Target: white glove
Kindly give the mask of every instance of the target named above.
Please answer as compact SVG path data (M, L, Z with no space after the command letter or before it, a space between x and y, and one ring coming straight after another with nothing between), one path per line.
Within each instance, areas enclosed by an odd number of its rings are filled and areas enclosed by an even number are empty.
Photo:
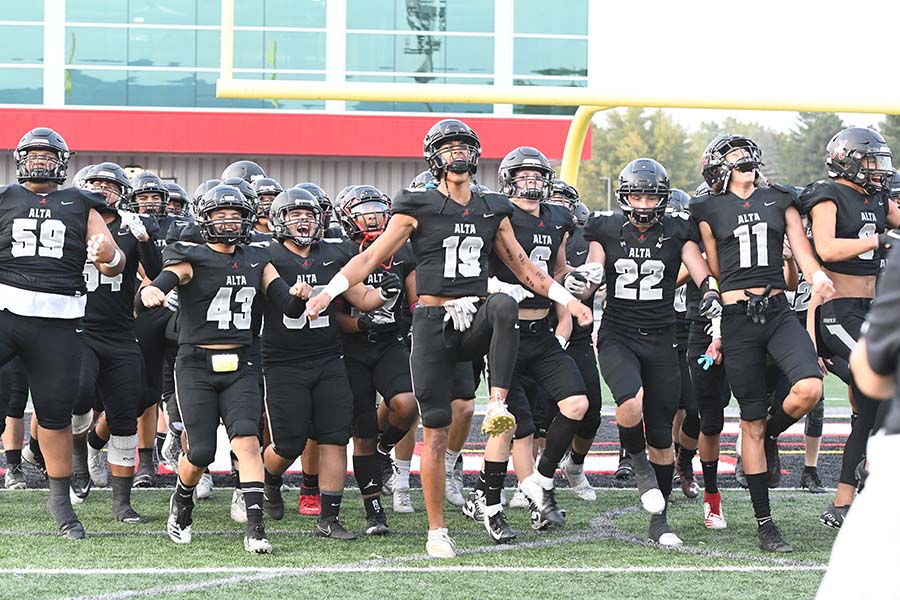
M140 217L135 213L120 210L119 213L121 217L122 226L130 231L135 238L139 239L147 237L147 229Z
M517 303L521 303L524 299L534 297L534 294L520 285L504 282L495 277L491 277L488 281L488 293L504 293L512 297Z
M173 312L177 312L179 306L179 302L177 289L173 289L166 295L166 299L165 304L166 308Z
M466 331L472 324L477 308L475 304L479 299L477 296L469 296L450 300L443 304L446 313L443 321L453 320L453 325L455 330L461 332Z
M563 280L563 284L567 291L576 296L581 296L587 291L591 284L603 285L605 279L605 267L600 263L587 263L576 268L565 276Z
M604 284L605 278L605 267L602 263L598 263L586 263L583 265L575 268L575 272L582 273L590 283L600 285Z

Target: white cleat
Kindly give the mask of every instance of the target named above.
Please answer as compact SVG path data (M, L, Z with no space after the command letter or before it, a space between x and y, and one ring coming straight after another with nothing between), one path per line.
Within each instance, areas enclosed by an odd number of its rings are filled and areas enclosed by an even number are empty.
M683 542L675 533L669 532L661 535L658 542L660 546L669 547L683 546Z
M409 488L395 488L393 498L393 511L396 513L401 513L410 514L415 512L414 508L411 501Z
M246 507L243 495L241 489L234 489L230 509L230 516L233 521L244 524L247 523L247 518Z
M167 532L170 539L177 544L190 544L192 540L192 512L193 506L183 506L178 504L175 499L175 492L170 498L170 508L167 523Z
M662 514L666 507L666 501L661 492L658 488L653 488L643 493L640 497L641 503L644 510L652 515Z
M529 500L525 495L520 488L517 487L516 491L513 496L509 503L509 508L514 509L528 509L530 506Z
M109 479L108 468L106 462L106 458L102 450L95 449L89 444L87 445L88 457L88 468L91 479L96 487L107 487L109 484Z
M447 528L437 528L439 529L429 530L426 546L426 551L430 558L454 558L456 555L456 546L454 541L449 537Z
M445 496L448 502L454 506L460 507L465 504L465 499L463 495L463 489L460 481L456 478L452 467L445 470Z
M707 529L727 529L727 522L724 516L721 506L721 495L717 493L715 494L705 494L703 506L704 516L704 522Z
M166 435L161 452L161 459L164 465L173 471L177 472L179 459L182 451L180 434L175 433L169 430Z
M271 554L273 550L272 544L267 538L262 524L259 524L245 534L243 541L245 551L258 554Z
M482 423L482 433L486 435L496 436L511 430L515 428L516 422L515 418L509 411L505 402L495 400L488 403Z
M195 495L196 499L201 500L210 499L214 485L212 475L208 473L203 473L195 489Z
M578 499L585 501L596 502L596 493L587 478L584 472L584 464L578 465L571 461L571 456L567 452L560 464L560 468L567 478L570 486Z

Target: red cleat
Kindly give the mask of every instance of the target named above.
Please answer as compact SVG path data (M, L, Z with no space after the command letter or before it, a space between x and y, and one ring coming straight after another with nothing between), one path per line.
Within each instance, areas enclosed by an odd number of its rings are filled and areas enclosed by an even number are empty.
M306 516L318 516L321 511L321 503L319 494L315 494L305 495L301 494L298 499L299 509L299 514Z

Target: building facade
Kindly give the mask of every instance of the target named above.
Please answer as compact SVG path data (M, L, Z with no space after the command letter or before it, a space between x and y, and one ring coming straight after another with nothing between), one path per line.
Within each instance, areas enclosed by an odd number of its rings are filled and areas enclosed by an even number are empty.
M421 139L432 122L449 114L462 115L479 132L484 146L483 183L495 186L497 161L514 145L538 145L552 160L561 158L571 107L282 100L216 99L221 29L221 0L40 0L8 4L0 29L0 146L13 147L24 130L41 124L59 129L74 151L73 168L103 160L152 170L191 189L205 179L217 176L232 159L253 158L285 185L312 180L334 193L348 183L373 183L391 194L423 169ZM551 7L543 0L235 0L234 77L252 79L389 82L587 86L592 74L588 32L595 20L587 0L564 0ZM12 180L13 167L8 161L0 166L3 181Z

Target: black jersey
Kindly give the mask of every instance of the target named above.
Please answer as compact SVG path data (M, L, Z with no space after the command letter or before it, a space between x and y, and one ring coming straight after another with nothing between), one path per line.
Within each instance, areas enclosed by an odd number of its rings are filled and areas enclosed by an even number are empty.
M251 229L250 234L250 244L264 244L273 241L273 234L269 232L262 232L255 229Z
M34 193L21 185L0 186L0 283L25 290L71 296L80 296L87 293L82 273L87 256L86 245L90 208L99 209L107 205L103 195L76 188L66 188L44 195Z
M83 275L88 295L88 300L83 321L86 331L91 334L119 338L134 339L134 297L137 284L140 280L137 274L141 256L138 241L128 229L123 227L121 218L118 214L107 226L113 238L124 254L125 267L122 272L113 277L102 274L91 261L84 264ZM152 251L157 253L157 265L159 264L158 251L153 243L159 232L155 220L141 217L151 238L150 242Z
M786 223L785 212L792 206L799 209L799 201L793 193L784 188L774 186L758 188L745 200L730 192L717 195L705 195L693 198L690 205L692 218L698 222L707 222L716 240L720 270L719 283L722 292L770 285L774 288L783 290L787 287L783 272L783 252Z
M697 227L685 217L666 214L661 222L641 234L622 214L603 212L592 215L585 226L585 239L600 243L606 255L605 268L607 287L607 302L602 324L630 328L656 328L675 324L674 303L676 282L681 262L682 247L688 242L698 242Z
M416 279L417 294L449 297L482 296L487 295L488 258L492 252L495 237L503 218L513 215L512 205L505 196L494 193L473 193L469 204L464 207L435 189L418 189L400 191L392 201L391 214L404 214L417 219L417 225L411 237L412 247L417 260Z
M380 283L388 272L398 275L402 283L417 268L411 245L408 241L397 253L386 262L378 266L363 282L367 287L373 287ZM408 327L408 320L402 314L404 305L408 309L409 303L404 289L396 299L368 313L379 318L379 322L383 323L378 329L382 332L395 331L399 332ZM343 308L345 312L355 317L361 316L362 312L345 301ZM368 335L364 332L358 333L345 333L345 337L352 338L358 336L363 339ZM355 247L355 243L348 240L345 244L351 249Z
M809 214L810 223L813 219L812 208L823 202L833 202L836 208L835 237L846 239L859 239L883 233L886 227L888 209L890 200L885 194L865 195L850 187L831 180L821 180L812 184L805 189L801 199L802 208ZM881 268L882 252L869 249L856 257L838 262L826 262L817 257L824 267L835 272L850 275L877 275ZM812 244L815 251L815 239Z
M158 226L159 232L156 238L157 245L162 249L168 244L177 241L193 241L193 239L183 237L185 232L192 228L196 228L196 223L193 217L166 215L158 219Z
M553 277L559 250L566 251L562 246L563 237L574 230L574 223L568 210L560 206L543 203L539 206L539 215L535 216L514 205L510 221L517 240L533 264ZM490 254L490 262L491 274L504 282L523 285L505 263L495 254ZM553 301L535 292L533 298L525 298L518 304L522 308L548 308L553 305Z
M589 251L589 243L584 236L584 226L575 228L569 236L566 246L566 261L569 266L575 267L582 266L586 262ZM593 325L581 326L576 319L572 319L572 325L573 329L569 341L572 342L586 339L590 339L593 332ZM595 293L582 301L582 303L593 311ZM551 314L555 314L554 310Z
M316 319L308 320L306 313L297 318L290 318L283 314L280 306L265 301L264 326L262 336L263 358L268 361L277 361L315 358L331 354L340 354L342 345L336 319L331 318L330 309L325 309ZM272 243L268 249L271 261L283 279L290 285L296 282L305 282L313 287L313 295L317 295L351 258L357 253L357 249L338 239L323 239L311 246L309 257L299 256L288 249L281 243Z
M876 296L872 304L863 328L866 345L867 360L872 370L877 374L884 376L893 376L895 380L895 389L888 415L885 420L884 429L887 434L900 434L900 328L897 323L897 307L900 303L900 250L896 247L889 253L885 271L880 279Z
M198 345L229 344L249 345L251 341L251 307L260 287L263 271L270 259L266 249L238 244L232 254L218 252L205 245L179 241L167 246L163 255L165 266L186 262L192 264L193 276L188 284L178 286L179 305L178 320L179 343Z

